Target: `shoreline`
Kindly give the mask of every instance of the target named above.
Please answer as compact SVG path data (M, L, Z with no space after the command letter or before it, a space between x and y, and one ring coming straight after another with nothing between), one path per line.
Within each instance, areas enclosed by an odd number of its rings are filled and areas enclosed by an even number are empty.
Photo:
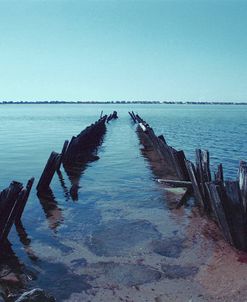
M147 105L145 104L158 105L247 105L247 102L193 102L167 101L91 101L38 101L1 101L0 105L23 105L30 104L39 105L37 104L46 105L52 105L63 104L74 105L78 104L85 105L95 105L102 104L111 105L111 104L118 105L122 105L131 104L133 105L138 104Z

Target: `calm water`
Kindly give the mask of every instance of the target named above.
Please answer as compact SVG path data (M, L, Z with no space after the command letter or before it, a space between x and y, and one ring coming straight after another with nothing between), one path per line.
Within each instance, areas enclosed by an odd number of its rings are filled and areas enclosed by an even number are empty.
M158 240L164 237L183 236L182 226L187 224L186 214L178 221L168 208L162 187L155 182L147 160L141 155L139 142L133 125L127 112L133 110L141 115L154 129L157 134L163 134L169 144L176 148L183 149L189 159L194 159L194 150L199 147L210 150L212 168L222 161L226 178L236 178L239 159L247 160L247 143L246 139L247 119L247 106L227 106L131 105L6 105L0 107L0 131L1 135L0 154L0 179L1 189L9 185L10 181L14 179L25 183L32 176L36 177L35 185L52 150L60 152L65 139L69 139L98 118L102 109L107 114L117 109L120 118L107 125L107 132L98 153L100 159L87 165L81 176L78 201L72 201L65 192L70 189L71 185L66 173L62 170L64 181L65 191L62 187L56 174L51 185L55 198L51 208L45 210L33 189L23 216L23 223L28 237L20 242L14 227L9 237L19 266L18 270L29 278L28 287L40 286L52 293L61 301L69 298L72 293L85 290L92 286L90 277L97 278L93 274L85 273L82 268L102 260L114 260L116 256L126 259L149 252L148 233L151 240ZM135 239L135 229L139 235ZM113 243L109 238L116 238Z

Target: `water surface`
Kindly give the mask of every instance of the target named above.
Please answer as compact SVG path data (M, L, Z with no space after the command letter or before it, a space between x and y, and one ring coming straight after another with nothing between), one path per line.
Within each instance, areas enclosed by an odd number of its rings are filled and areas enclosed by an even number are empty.
M55 198L48 204L40 202L33 189L23 216L22 240L20 240L14 227L9 237L16 260L17 273L26 276L25 286L30 287L39 286L54 294L59 301L71 299L73 294L88 291L98 287L121 286L126 287L148 283L157 282L164 277L162 267L168 267L163 263L161 267L154 264L157 256L162 259L179 258L185 245L185 230L188 225L191 208L184 208L181 212L171 211L168 198L162 186L155 182L149 162L142 154L135 127L127 113L130 109L136 111L152 126L157 134L164 134L168 143L177 149L183 149L189 159L194 159L194 149L199 148L210 149L212 169L222 161L226 178L236 178L239 160L246 158L246 146L247 106L151 105L5 105L0 107L0 130L2 142L0 146L0 178L1 190L14 179L25 183L32 175L36 178L35 186L51 151L60 152L65 139L69 139L96 120L103 109L106 114L117 110L120 118L109 123L103 142L98 151L99 160L86 164L81 175L77 201L73 201L68 192L72 186L70 180L62 168L63 188L56 174L51 185ZM190 262L191 271L186 266L182 272L189 277L191 272L198 272ZM149 259L146 264L141 261L146 257ZM126 274L134 277L126 279ZM147 273L151 279L146 279Z

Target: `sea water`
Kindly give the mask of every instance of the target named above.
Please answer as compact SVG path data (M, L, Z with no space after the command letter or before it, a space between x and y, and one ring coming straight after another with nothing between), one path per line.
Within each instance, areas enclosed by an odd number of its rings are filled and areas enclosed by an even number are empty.
M17 273L24 274L29 280L28 287L41 287L53 294L61 301L69 298L72 293L86 290L92 287L92 280L109 271L108 264L96 274L94 269L97 263L109 263L119 257L129 262L134 258L153 253L152 242L157 242L163 238L183 237L183 228L189 222L186 214L177 221L170 211L162 186L153 180L156 176L152 173L149 161L142 155L141 148L136 132L136 127L127 112L132 110L137 113L152 126L157 135L163 134L168 144L178 149L184 150L187 158L194 161L196 147L210 150L212 172L222 162L226 179L236 179L239 161L247 159L246 131L247 127L247 106L211 105L198 105L102 104L16 105L0 105L0 132L1 136L0 153L0 190L6 188L13 179L25 183L31 176L35 176L35 183L23 215L22 222L26 233L20 240L13 226L9 237L14 255L17 259ZM99 118L102 109L105 114L109 114L116 109L120 118L107 124L107 131L98 152L99 160L88 163L83 170L79 181L78 200L74 201L70 198L68 192L71 187L70 180L62 168L64 187L61 186L61 180L55 175L51 185L54 196L53 202L47 206L37 198L35 187L51 151L61 152L64 141L75 135Z

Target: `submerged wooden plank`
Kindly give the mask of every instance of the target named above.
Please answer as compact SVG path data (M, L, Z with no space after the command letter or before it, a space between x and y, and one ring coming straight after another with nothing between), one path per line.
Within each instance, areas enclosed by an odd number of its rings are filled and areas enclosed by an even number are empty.
M191 186L189 187L187 187L185 192L183 196L181 198L176 207L177 209L179 208L186 203L187 200L191 197L193 190Z
M164 188L165 194L165 196L167 204L170 209L176 209L182 206L184 203L188 198L188 192L189 188L181 187L166 187Z
M158 179L157 180L159 183L163 183L169 185L177 187L190 187L192 186L192 182L190 181L173 180L167 179Z

